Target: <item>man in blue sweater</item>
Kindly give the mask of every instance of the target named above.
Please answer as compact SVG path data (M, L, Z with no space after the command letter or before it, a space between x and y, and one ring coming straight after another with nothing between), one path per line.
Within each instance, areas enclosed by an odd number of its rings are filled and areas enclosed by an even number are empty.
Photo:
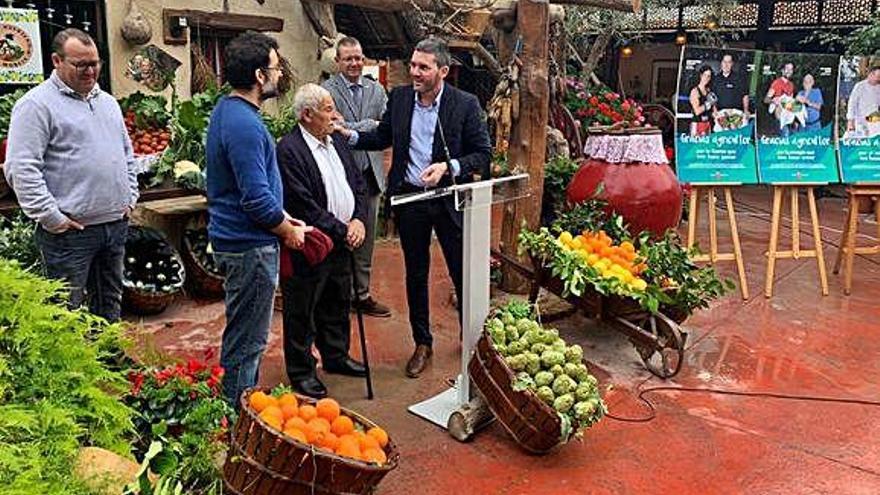
M208 232L219 268L225 273L226 327L222 338L221 363L225 370L223 389L227 399L237 410L239 397L245 389L256 385L261 357L267 343L279 266L279 240L292 249L302 249L305 234L310 228L289 218L283 210L282 186L273 140L262 121L259 110L264 101L278 95L277 85L281 72L277 41L265 35L248 31L231 41L226 50L226 80L233 88L231 95L222 99L212 113L207 138L207 189L209 216Z

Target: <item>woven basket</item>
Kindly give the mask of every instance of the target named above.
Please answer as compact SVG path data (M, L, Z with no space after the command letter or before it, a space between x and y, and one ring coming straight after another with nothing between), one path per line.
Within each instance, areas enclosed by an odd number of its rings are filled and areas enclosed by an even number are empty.
M515 375L489 341L487 335L483 333L477 344L476 349L468 365L469 374L473 383L497 419L523 449L533 454L547 454L563 444L561 440L561 420L555 411L530 391L513 391L512 384Z
M353 495L372 494L385 475L398 466L399 453L394 443L390 439L384 450L388 461L382 465L369 464L322 451L294 440L277 432L261 420L248 404L250 394L259 389L248 389L241 397L241 412L233 432L230 451L223 469L225 486L228 492L239 495L312 494L322 495L339 494ZM364 417L344 408L342 412L367 429L377 425ZM315 404L315 400L304 396L296 395L300 403Z
M136 288L127 286L123 284L122 307L127 312L136 315L144 316L153 315L161 313L179 296L181 289L171 292L151 292L139 290ZM184 264L178 252L169 245L170 252L170 256L177 261L180 268L178 273L182 281L186 280L186 272ZM131 225L128 229L155 230L144 226Z
M201 296L214 299L219 298L223 298L225 293L223 285L224 279L206 269L198 260L194 254L192 244L188 236L185 233L182 237L181 248L181 257L187 273L187 280L193 292Z

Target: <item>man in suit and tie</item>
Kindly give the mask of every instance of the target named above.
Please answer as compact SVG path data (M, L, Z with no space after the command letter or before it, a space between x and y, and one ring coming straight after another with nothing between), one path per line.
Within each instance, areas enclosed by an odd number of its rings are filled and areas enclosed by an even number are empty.
M324 372L361 377L366 375L365 366L349 357L351 289L352 285L351 252L361 246L365 239L366 193L361 173L343 136L332 134L337 113L330 92L315 84L306 84L296 92L293 106L300 123L278 143L277 152L283 187L285 210L323 232L333 240L334 248L321 263L311 266L301 251L289 251L294 275L282 282L284 355L287 373L293 387L299 393L318 398L326 396L328 391L316 374L311 348L314 343L320 353Z
M416 44L410 63L411 86L400 87L392 91L387 109L375 130L364 132L340 129L355 149L378 150L393 146L393 159L387 186L388 195L417 192L472 180L475 174L488 179L491 146L482 110L476 97L443 82L450 69L451 57L445 42L432 36ZM432 356L432 336L429 325L428 285L432 231L436 233L451 277L456 288L460 323L461 319L462 273L462 213L455 210L454 200L451 195L401 206L395 209L405 264L409 317L416 349L406 366L406 375L415 379L424 371Z
M336 49L336 59L338 74L325 81L322 86L329 91L333 98L338 112L343 116L346 127L361 132L374 131L386 107L387 97L384 89L375 81L363 76L364 58L361 45L357 39L350 37L344 37L338 43ZM370 281L374 243L380 198L385 189L385 178L382 152L354 151L353 156L363 175L367 188L367 198L365 218L366 237L362 246L355 250L355 271L353 275L357 280L358 293L354 295L353 303L365 314L377 317L390 317L391 313L389 308L372 298L370 294Z

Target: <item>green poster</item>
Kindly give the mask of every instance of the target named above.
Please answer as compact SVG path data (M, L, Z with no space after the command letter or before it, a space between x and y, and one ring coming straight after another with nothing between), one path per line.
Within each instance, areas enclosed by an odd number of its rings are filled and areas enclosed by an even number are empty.
M818 130L797 132L785 137L779 136L761 136L758 140L758 155L760 178L762 183L834 183L839 181L834 143L832 139L832 126L830 124Z
M718 132L704 136L694 137L687 134L679 134L676 139L677 145L677 171L680 182L696 184L705 183L725 183L746 184L758 182L753 136L753 124L750 123L743 128Z
M776 184L783 183L824 184L839 182L835 143L833 137L839 64L839 56L825 55L763 52L761 57L757 109L757 126L756 139L759 174L762 183Z
M680 182L696 184L746 184L758 182L754 137L754 92L757 82L755 76L755 51L688 46L682 50L676 105L676 171Z
M856 57L841 58L839 82L838 128L841 138L839 142L840 168L842 178L844 183L880 183L880 58Z

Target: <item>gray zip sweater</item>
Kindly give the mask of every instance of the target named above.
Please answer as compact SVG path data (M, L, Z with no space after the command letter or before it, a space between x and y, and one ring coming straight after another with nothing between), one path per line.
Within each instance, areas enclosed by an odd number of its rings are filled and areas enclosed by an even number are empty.
M7 180L14 189L22 210L50 232L56 231L70 218L84 225L94 225L122 219L126 207L133 207L138 197L138 189L132 149L119 105L113 97L96 86L86 98L71 89L54 72L50 78L30 91L16 103L13 109L8 137L7 159L4 170Z

